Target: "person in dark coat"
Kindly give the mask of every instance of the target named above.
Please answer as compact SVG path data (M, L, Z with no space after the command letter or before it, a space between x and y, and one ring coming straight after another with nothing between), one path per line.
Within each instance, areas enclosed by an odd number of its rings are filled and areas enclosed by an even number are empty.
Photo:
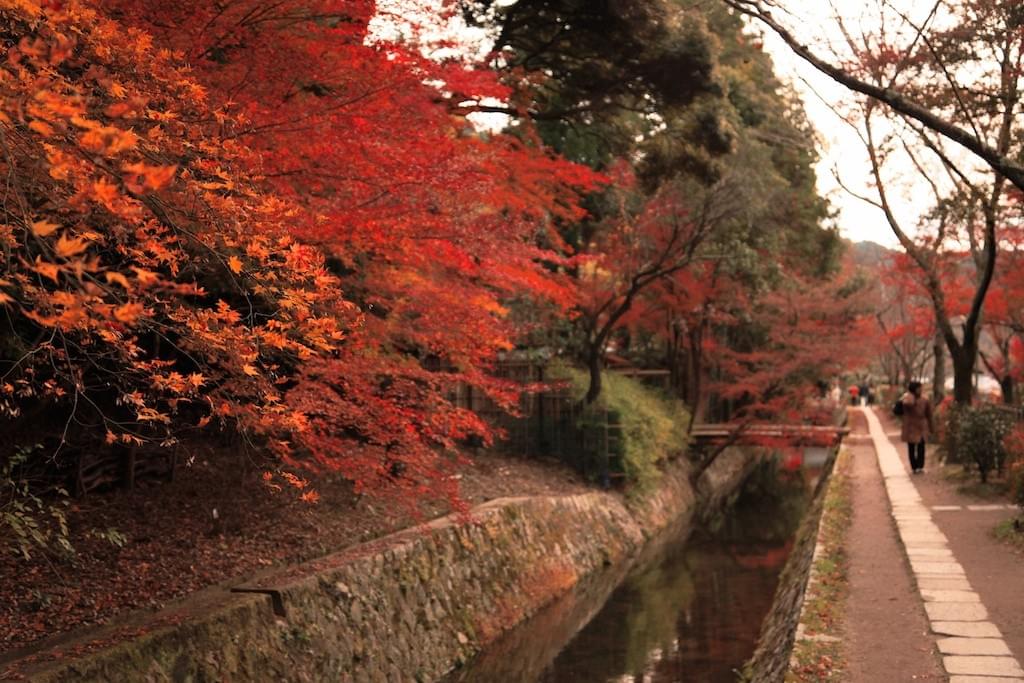
M908 454L911 468L913 473L923 472L925 463L925 446L927 438L934 430L933 410L931 403L927 397L922 396L922 384L917 381L911 381L908 386L908 390L900 400L903 405L901 439L908 444Z

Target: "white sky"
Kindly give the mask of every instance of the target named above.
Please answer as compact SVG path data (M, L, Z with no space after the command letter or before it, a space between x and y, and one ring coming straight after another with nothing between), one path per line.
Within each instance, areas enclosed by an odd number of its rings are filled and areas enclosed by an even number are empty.
M843 235L854 241L870 240L893 248L898 244L881 211L844 191L835 178L837 170L845 185L859 194L876 199L866 150L854 131L831 110L829 103L841 109L855 102L853 93L822 74L797 56L771 31L762 27L765 37L765 49L773 57L779 77L793 84L802 95L809 119L819 132L821 160L817 168L819 189L839 212L838 222ZM788 0L785 4L788 15L776 12L776 17L819 56L829 58L833 47L842 52L845 41L834 16L837 11L843 18L849 31L872 33L878 29L879 20L867 10L868 2L844 0ZM920 215L932 205L931 191L910 186L890 197L894 212L903 224L912 228ZM926 16L934 4L934 0L897 0L891 3L918 20Z

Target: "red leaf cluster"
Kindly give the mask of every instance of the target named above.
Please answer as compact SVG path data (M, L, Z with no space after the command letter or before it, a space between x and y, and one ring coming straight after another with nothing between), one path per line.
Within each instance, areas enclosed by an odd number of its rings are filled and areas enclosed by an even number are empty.
M426 58L413 48L372 39L368 26L377 8L369 1L179 3L160 0L47 3L8 0L0 8L17 44L5 51L0 79L5 174L20 179L13 197L4 201L0 240L8 265L0 280L0 303L15 322L16 361L0 366L0 408L14 416L29 402L61 403L74 421L115 441L171 443L186 429L218 422L252 435L290 464L339 470L367 490L392 489L451 493L447 453L471 435L490 439L486 424L448 399L453 389L469 383L509 406L514 394L486 373L498 354L511 346L517 331L507 318L508 298L539 298L565 310L576 300L572 284L554 269L565 257L553 224L583 216L577 196L600 178L510 134L481 135L453 111L460 98L502 95L505 91L492 73Z

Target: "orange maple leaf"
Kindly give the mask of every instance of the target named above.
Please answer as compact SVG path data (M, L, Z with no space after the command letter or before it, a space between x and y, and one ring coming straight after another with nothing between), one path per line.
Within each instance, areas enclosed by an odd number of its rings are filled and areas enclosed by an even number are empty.
M61 268L59 265L42 261L38 256L33 266L33 270L41 275L50 279L56 283L59 282L59 275Z
M109 205L118 197L119 193L117 187L105 178L101 178L92 185L93 193L96 199L100 202Z
M130 288L130 283L124 275L115 271L108 271L104 274L107 282L111 284L117 283L126 290Z
M58 240L55 246L55 250L58 256L69 259L82 253L88 248L88 242L80 237L69 238L63 234Z
M45 122L37 119L29 123L28 127L44 136L49 137L54 134L54 128Z
M33 234L39 237L45 237L51 234L61 226L46 220L39 220L31 223L30 226Z
M138 163L126 164L122 167L125 172L125 183L134 192L139 193L155 191L164 187L173 180L178 168L176 165L162 166L152 166L138 161Z
M140 303L128 303L118 307L114 311L114 318L120 322L128 324L135 322L144 312L144 306Z

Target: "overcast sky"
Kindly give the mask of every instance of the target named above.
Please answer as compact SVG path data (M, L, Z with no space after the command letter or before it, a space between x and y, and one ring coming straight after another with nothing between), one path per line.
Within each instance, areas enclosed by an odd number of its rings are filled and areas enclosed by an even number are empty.
M829 105L847 106L854 101L852 93L823 75L797 56L774 33L765 30L765 48L774 60L778 75L793 84L802 95L809 118L819 132L821 160L817 169L819 188L839 211L839 225L844 236L855 241L870 240L890 247L898 244L880 210L852 196L841 188L834 177L837 170L844 184L860 194L874 197L874 188L869 182L870 170L866 150L854 131L833 112ZM842 50L845 42L833 15L839 10L849 29L871 33L878 28L878 18L871 13L867 2L844 0L789 0L784 3L789 15L776 15L821 57L829 56L832 48ZM930 192L910 187L890 198L901 221L912 226L931 203ZM917 19L927 16L934 0L899 0L893 3Z

